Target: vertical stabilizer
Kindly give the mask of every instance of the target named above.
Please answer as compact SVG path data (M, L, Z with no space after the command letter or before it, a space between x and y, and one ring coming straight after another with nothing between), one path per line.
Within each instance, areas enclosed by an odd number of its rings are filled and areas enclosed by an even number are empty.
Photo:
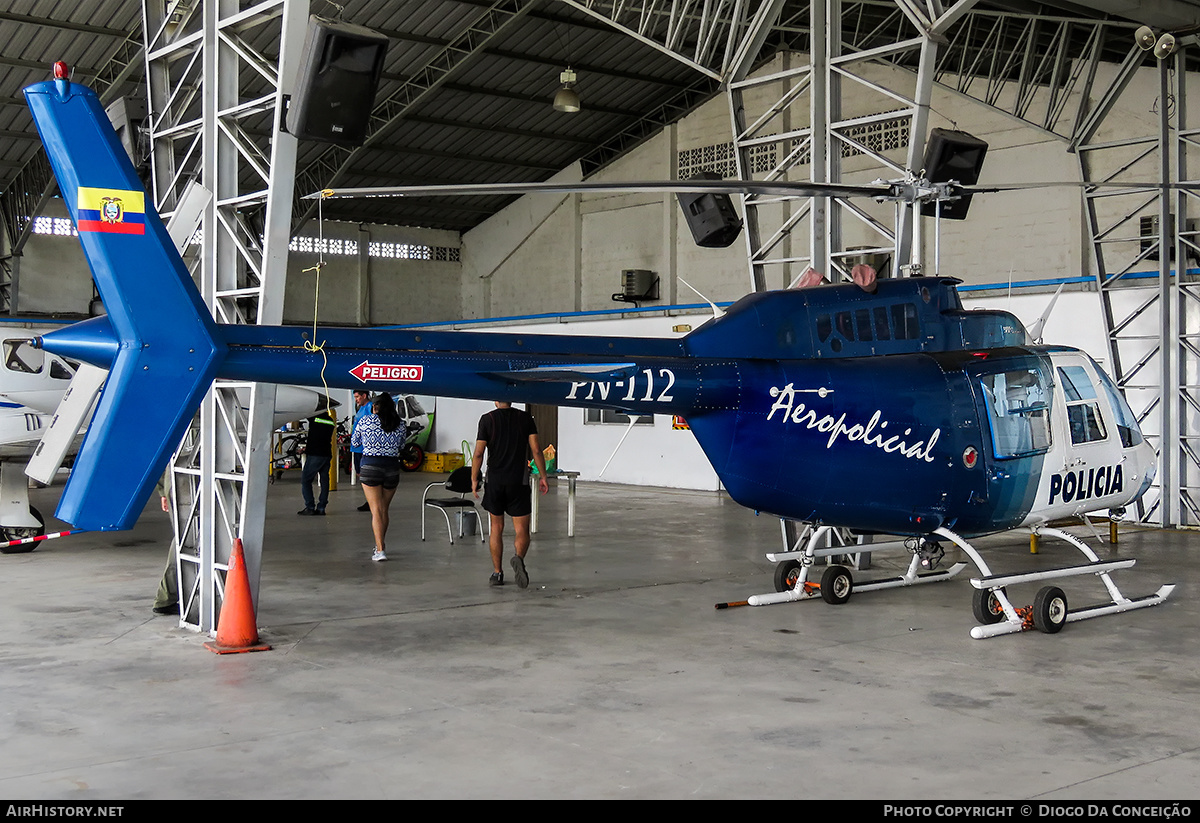
M225 346L166 229L145 192L94 91L60 79L26 88L25 95L108 314L106 324L92 324L86 332L75 326L43 335L43 346L50 351L67 351L80 344L107 347L115 352L102 396L56 514L79 529L129 529L138 517L156 481L181 438L225 354ZM101 513L122 512L118 518ZM98 334L107 340L89 340Z

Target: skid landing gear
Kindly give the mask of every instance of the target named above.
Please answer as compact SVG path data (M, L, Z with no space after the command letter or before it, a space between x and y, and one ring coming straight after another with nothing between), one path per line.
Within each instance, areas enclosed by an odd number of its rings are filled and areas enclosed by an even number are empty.
M767 554L768 559L778 564L774 576L776 592L748 597L745 601L717 604L718 609L744 605L757 606L821 598L832 604L846 603L853 593L943 581L954 577L968 565L960 562L945 570L932 570L944 554L934 537L950 542L967 554L982 575L971 580L973 588L972 611L979 624L971 629L971 637L979 639L1034 629L1051 635L1060 632L1067 623L1157 605L1167 600L1176 586L1162 585L1155 594L1131 599L1123 596L1111 578L1111 572L1135 566L1136 559L1101 561L1089 547L1074 535L1047 526L1034 530L1035 535L1062 539L1083 553L1088 562L1079 565L1017 574L993 575L980 554L969 542L945 528L937 529L928 539L870 545L871 552L902 548L913 553L909 568L902 576L857 582L849 569L841 565L828 566L819 583L808 580L815 558L845 556L848 547L817 548L831 529L824 527L813 529L803 549ZM1112 602L1071 609L1065 592L1056 585L1046 585L1037 592L1033 605L1016 608L1009 599L1008 587L1024 583L1044 581L1089 574L1101 577Z
M921 572L921 568L928 568L929 556L916 551L904 541L869 545L871 553L902 549L913 553L912 561L904 575L856 582L850 569L842 565L833 565L826 568L819 583L810 581L809 576L815 558L840 557L848 554L847 546L819 548L832 528L824 526L812 530L803 549L776 553L768 553L767 558L777 564L774 577L776 592L767 594L755 595L739 603L718 604L718 609L741 604L756 606L820 598L831 604L844 604L855 593L910 586L947 580L955 576L966 567L966 563L958 563L947 569Z
M1157 605L1165 601L1175 589L1174 585L1164 585L1153 595L1132 599L1123 596L1111 578L1111 572L1135 566L1136 559L1101 561L1089 547L1075 536L1055 528L1042 527L1034 531L1038 536L1060 538L1083 553L1088 562L1080 565L1015 574L993 575L978 552L970 543L946 529L938 529L935 534L953 543L968 554L983 576L970 580L974 588L973 609L976 618L981 624L971 629L971 637L979 639L1034 629L1049 634L1059 633L1067 623ZM1109 603L1071 609L1063 589L1053 585L1045 586L1038 591L1032 606L1018 609L1012 605L1006 588L1023 583L1058 579L1090 574L1101 578L1111 599Z

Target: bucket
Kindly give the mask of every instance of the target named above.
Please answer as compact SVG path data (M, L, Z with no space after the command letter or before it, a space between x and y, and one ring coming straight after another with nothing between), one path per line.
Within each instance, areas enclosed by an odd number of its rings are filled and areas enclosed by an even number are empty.
M472 536L478 534L478 520L477 513L473 510L464 510L458 512L456 516L459 534L461 536Z

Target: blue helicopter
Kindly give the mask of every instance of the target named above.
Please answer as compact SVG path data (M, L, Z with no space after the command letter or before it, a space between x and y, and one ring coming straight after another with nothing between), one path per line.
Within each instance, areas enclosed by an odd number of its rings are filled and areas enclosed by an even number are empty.
M106 368L110 374L56 515L82 530L130 529L213 379L311 385L350 388L544 404L684 416L731 497L747 508L806 523L909 538L913 559L908 573L887 586L923 582L942 541L957 545L973 559L982 576L975 580L976 637L1029 628L1030 614L1012 605L1005 590L1015 583L1075 574L1100 574L1109 586L1113 603L1069 612L1062 589L1047 585L1033 605L1032 624L1054 633L1070 620L1160 603L1171 589L1135 601L1119 595L1108 574L1134 561L1101 562L1081 541L1049 524L1095 511L1120 511L1141 496L1153 480L1155 456L1120 393L1088 354L1067 347L1031 345L1023 325L1007 311L964 311L953 278L880 279L869 290L852 283L751 294L680 339L324 328L318 352L305 328L215 324L91 89L59 79L24 90L108 314L40 336L34 343L53 353ZM1088 557L1082 566L1015 576L994 576L969 539L1021 526L1064 538ZM779 595L798 599L818 590L805 579L816 550L813 544L780 560ZM850 570L837 564L826 570L818 591L828 602L843 602L855 586Z

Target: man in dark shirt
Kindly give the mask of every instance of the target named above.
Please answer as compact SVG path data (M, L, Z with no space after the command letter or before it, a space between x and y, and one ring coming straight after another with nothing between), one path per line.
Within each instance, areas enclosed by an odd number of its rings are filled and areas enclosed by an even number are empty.
M539 492L545 494L548 490L545 462L538 440L536 425L529 412L512 408L510 403L495 401L496 409L480 418L472 463L472 486L474 495L478 499L484 454L487 453L487 480L482 505L490 516L489 547L494 570L490 578L491 586L503 585L504 577L502 569L503 535L506 514L512 517L515 532L513 557L511 563L519 588L528 587L528 577L524 561L529 546L532 503L528 458L530 450L539 472Z
M303 496L305 508L299 511L298 515L325 515L329 494L332 445L336 425L327 410L313 418L309 419L305 449L304 463L301 479ZM320 496L314 503L313 482L318 479L320 484Z

